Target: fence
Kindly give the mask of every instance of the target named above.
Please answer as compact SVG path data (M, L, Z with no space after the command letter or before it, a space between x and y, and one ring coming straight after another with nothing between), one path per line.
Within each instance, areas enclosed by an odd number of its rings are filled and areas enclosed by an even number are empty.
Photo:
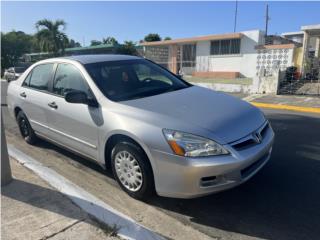
M287 68L286 71L282 71L280 75L279 82L279 89L278 93L280 94L301 95L320 96L320 58L313 58L304 63L304 72L301 73L297 72L297 68L293 67Z
M146 58L147 58L168 69L174 72L187 75L191 75L196 69L196 44L188 44L184 45L178 46L175 49L171 46L147 46L142 54Z

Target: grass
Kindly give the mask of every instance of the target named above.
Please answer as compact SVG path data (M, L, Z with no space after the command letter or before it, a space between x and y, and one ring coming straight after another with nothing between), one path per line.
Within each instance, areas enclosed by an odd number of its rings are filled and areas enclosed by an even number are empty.
M114 237L116 239L120 238L118 236L118 232L120 229L120 227L116 225L110 226L96 218L97 217L91 216L89 213L89 218L95 223L96 227L97 227L102 230L103 233L108 237Z
M204 78L189 76L185 76L183 77L186 81L196 83L215 83L232 84L249 85L253 84L252 83L252 79L250 78L242 78L230 79L212 78Z

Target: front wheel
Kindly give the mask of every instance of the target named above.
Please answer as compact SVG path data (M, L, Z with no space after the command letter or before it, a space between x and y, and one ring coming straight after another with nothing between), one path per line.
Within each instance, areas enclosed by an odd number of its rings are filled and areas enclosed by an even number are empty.
M146 200L148 196L152 194L154 190L154 182L153 177L152 170L151 166L147 157L140 147L135 144L122 142L117 144L112 151L111 162L113 173L117 181L123 190L128 193L131 197L142 200Z
M34 132L25 114L21 111L17 114L17 117L16 117L19 129L22 136L28 144L32 144L32 145L37 141L37 137Z

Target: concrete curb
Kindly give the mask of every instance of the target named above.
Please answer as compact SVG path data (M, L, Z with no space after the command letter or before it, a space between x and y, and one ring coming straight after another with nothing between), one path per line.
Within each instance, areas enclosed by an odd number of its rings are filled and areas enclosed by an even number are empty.
M248 102L257 107L274 109L285 110L296 111L300 112L315 113L320 114L320 108L308 107L295 106L291 105L274 104L255 102Z
M44 166L33 158L29 156L17 149L12 145L8 145L8 149L9 155L15 159L21 164L34 172L53 187L66 196L83 210L103 222L110 226L116 226L118 230L117 235L125 239L136 240L144 239L147 240L164 240L163 237L141 225L131 218L114 209L110 206L62 176L48 167Z
M264 108L276 109L281 110L285 110L302 112L313 113L320 113L320 108L316 107L305 107L292 105L280 104L267 103L259 102L255 102L254 100L263 96L262 94L254 94L241 99L248 102L257 107Z

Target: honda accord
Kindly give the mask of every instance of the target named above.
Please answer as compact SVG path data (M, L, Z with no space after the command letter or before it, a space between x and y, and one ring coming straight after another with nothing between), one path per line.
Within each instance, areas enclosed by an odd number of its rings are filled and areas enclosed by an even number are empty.
M115 178L123 190L136 199L144 199L154 192L162 196L182 198L191 198L201 196L228 189L245 182L261 169L270 158L274 136L273 131L268 121L260 110L248 103L229 95L193 85L151 61L139 57L122 55L82 55L49 59L37 62L26 70L18 80L10 83L8 89L8 108L18 124L22 136L28 144L34 144L38 138L45 139L87 158L97 161L101 166L112 169Z

